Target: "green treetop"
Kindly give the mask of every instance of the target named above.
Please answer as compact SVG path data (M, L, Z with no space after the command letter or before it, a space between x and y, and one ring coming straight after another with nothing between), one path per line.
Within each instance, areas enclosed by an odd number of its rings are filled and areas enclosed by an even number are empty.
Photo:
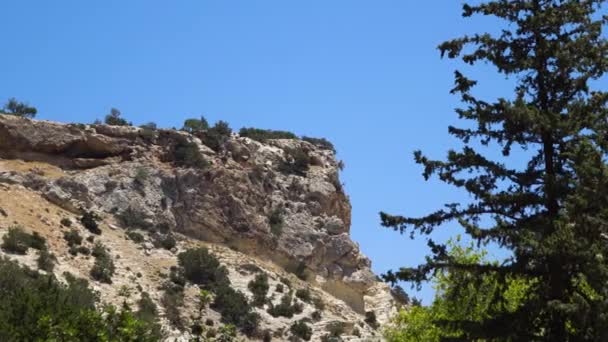
M464 107L457 110L459 117L474 124L463 127L449 127L449 133L463 141L463 150L450 150L446 160L431 160L419 151L415 152L415 160L424 167L424 177L438 176L440 180L465 190L471 195L471 203L449 203L442 209L421 217L398 216L381 213L382 224L404 233L428 235L449 221L457 221L469 236L483 244L493 242L512 252L512 257L499 264L486 262L462 263L448 253L445 245L428 239L432 254L423 265L385 274L387 280L425 281L437 270L461 270L478 281L492 274L502 289L492 298L494 311L480 320L452 321L448 324L463 330L467 340L540 340L549 341L608 340L608 267L605 258L608 252L608 169L605 162L608 150L608 93L591 90L590 82L603 76L608 66L608 44L601 34L608 17L602 15L600 7L606 0L515 0L511 1L490 1L463 6L463 16L482 15L497 17L505 26L498 35L483 33L447 41L439 46L442 56L462 59L466 64L488 63L495 66L498 72L517 81L512 96L492 101L479 100L471 91L477 82L456 71L453 93L461 96ZM527 296L516 311L507 310L508 279L522 279L531 285ZM492 159L480 152L484 147L499 148L504 158ZM524 167L510 155L515 148L528 159Z

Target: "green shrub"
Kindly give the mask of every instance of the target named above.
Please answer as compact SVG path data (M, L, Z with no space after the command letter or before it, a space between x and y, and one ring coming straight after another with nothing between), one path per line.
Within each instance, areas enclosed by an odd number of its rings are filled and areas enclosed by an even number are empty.
M170 250L176 247L177 243L175 239L172 234L167 234L165 235L160 237L158 241L158 245L163 248L167 250Z
M311 314L311 316L312 320L316 322L321 320L322 316L321 311L317 310Z
M147 292L143 292L140 299L137 303L138 307L138 311L136 313L136 317L144 321L149 322L157 322L158 318L158 310L156 305Z
M300 261L296 267L294 273L298 278L302 280L306 280L306 264L302 261Z
M219 261L216 257L209 253L208 249L203 247L193 248L179 254L178 259L179 266L183 268L186 279L193 283L204 287L213 288L219 285L229 283L229 280L227 276L227 271L225 267L221 266Z
M153 130L151 131L157 130L158 127L156 123L154 122L149 122L144 124L143 124L139 126L141 128L147 130Z
M56 258L47 248L43 248L45 249L40 249L38 252L37 265L40 270L43 270L47 272L52 272L55 266Z
M144 186L146 181L150 178L150 174L147 168L143 167L139 167L136 169L136 173L133 180L136 186L140 188Z
M239 135L243 137L247 137L254 140L264 143L268 140L273 139L297 139L296 135L290 132L286 131L275 130L271 130L252 128L243 128L239 131Z
M319 297L313 297L312 300L313 304L317 310L324 310L325 306L325 304L321 298Z
M274 209L269 217L269 224L271 229L271 233L275 236L279 237L282 233L284 224L284 212L281 208L278 208Z
M72 223L72 221L68 218L62 218L60 222L61 225L67 227L71 227Z
M123 211L116 215L119 220L125 227L130 228L140 228L146 230L149 228L148 222L146 220L146 214L142 211L136 209L130 206Z
M133 341L150 342L162 340L161 331L152 329L146 322L136 319L131 311L126 307L119 311L111 306L106 306L103 312L96 310L98 296L90 289L87 281L75 278L69 274L65 274L65 283L57 280L53 274L45 275L21 266L10 260L0 258L0 308L0 341L89 341L93 342L112 341Z
M219 152L224 144L230 137L232 130L229 126L225 121L218 121L213 127L202 133L201 138L202 142L213 150Z
M83 239L82 237L77 230L73 229L68 232L64 232L63 237L64 235L64 240L66 240L68 244L69 247L78 246L76 245L81 245Z
M46 243L46 239L44 237L40 236L38 232L34 232L29 236L30 240L29 243L29 247L39 250L47 249Z
M90 272L91 277L96 280L101 282L111 284L112 282L112 277L115 271L115 266L113 262L112 258L101 243L97 242L93 249L92 254L95 258L94 264Z
M227 283L226 283L215 288L215 297L211 307L222 315L222 322L229 324L233 324L241 329L246 334L249 336L255 332L259 323L259 317L256 313L252 312L252 308L248 302L246 296L241 292L234 289Z
M142 243L144 240L144 236L141 234L137 232L133 231L128 231L126 234L129 239L136 243Z
M339 321L336 321L329 323L326 328L329 333L330 337L339 337L345 333L346 325L344 322Z
M250 281L248 285L249 290L253 293L253 305L260 307L264 305L266 301L266 297L269 289L268 278L266 272L261 274L257 274L254 280Z
M304 320L300 320L294 323L291 325L290 330L293 335L298 337L306 341L310 340L312 336L312 329Z
M37 115L37 110L34 106L30 106L26 103L17 101L15 98L10 98L8 101L0 111L1 114L15 115L16 116L29 118L33 118Z
M302 140L306 141L312 144L321 149L330 150L334 152L335 153L336 151L334 146L331 142L324 138L316 138L304 136L303 135Z
M128 126L132 125L132 124L120 116L123 114L117 109L115 108L111 108L111 110L109 114L105 116L105 124L109 125L122 126Z
M191 118L185 120L183 125L182 130L191 133L199 132L205 130L209 129L209 124L205 118L201 116L201 119Z
M283 295L279 304L275 305L271 303L270 304L267 312L274 317L281 317L292 318L296 314L301 312L302 308L301 304L297 303L292 303L292 294L288 293Z
M284 285L280 283L276 285L275 290L275 291L279 293L283 293L284 289Z
M185 167L192 167L200 169L206 168L209 164L204 158L201 153L197 144L193 142L179 142L174 146L173 156L175 161L177 165Z
M92 233L97 235L101 235L101 230L98 225L97 221L101 218L96 214L92 212L86 211L83 215L80 220L82 224L86 229Z
M311 294L309 289L307 288L303 289L297 289L295 293L296 297L305 302L310 303L312 300Z
M1 248L7 253L22 254L26 254L29 247L32 247L32 236L24 231L22 227L18 226L13 226L8 229L8 233L3 236Z
M184 323L181 317L180 307L184 305L184 295L182 287L173 287L166 287L160 302L165 310L165 315L168 321L174 326L178 328L183 328Z

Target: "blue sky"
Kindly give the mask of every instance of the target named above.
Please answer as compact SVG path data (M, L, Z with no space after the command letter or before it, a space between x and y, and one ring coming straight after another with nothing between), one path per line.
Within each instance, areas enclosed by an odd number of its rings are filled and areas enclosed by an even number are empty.
M447 125L457 122L453 109L458 105L458 99L450 95L455 67L470 70L453 61L441 60L436 47L440 42L466 33L497 30L497 22L486 19L461 19L460 14L461 1L321 0L296 1L272 0L159 1L155 0L67 1L4 0L0 5L0 43L0 101L12 97L30 102L39 109L39 118L69 122L90 122L105 115L111 107L119 108L126 118L137 124L153 121L164 127L180 127L184 119L204 114L210 121L225 120L237 129L243 126L289 130L302 135L325 137L333 141L346 165L342 178L353 205L352 236L371 259L376 272L421 263L428 250L423 239L414 240L380 228L378 214L380 210L411 215L423 215L447 202L467 200L467 196L435 181L423 181L421 168L413 162L412 150L421 149L432 157L441 157L457 143L447 135ZM480 82L477 95L509 96L512 84L486 65L470 71ZM443 238L458 233L455 225L448 225L436 236ZM433 291L426 285L417 296L429 303Z

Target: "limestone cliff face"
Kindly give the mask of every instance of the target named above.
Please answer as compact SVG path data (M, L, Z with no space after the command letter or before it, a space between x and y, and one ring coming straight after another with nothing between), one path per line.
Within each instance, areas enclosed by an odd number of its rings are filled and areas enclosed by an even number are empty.
M357 314L374 310L380 321L385 321L394 304L385 285L378 282L370 269L370 262L349 237L351 206L339 180L339 169L334 152L301 140L270 140L263 143L233 134L216 152L207 147L195 135L173 130L149 130L133 127L63 124L0 115L0 158L7 160L20 160L50 165L54 172L37 172L36 168L22 172L0 167L0 183L17 184L37 193L47 201L75 214L83 210L94 210L118 228L125 228L125 217L137 217L132 226L153 226L179 233L188 239L204 241L229 247L236 251L271 263L286 271L298 273L309 283L341 300ZM175 149L186 144L194 145L207 164L203 167L182 167L175 159ZM283 168L293 150L303 151L309 160L308 170L301 174L286 172Z

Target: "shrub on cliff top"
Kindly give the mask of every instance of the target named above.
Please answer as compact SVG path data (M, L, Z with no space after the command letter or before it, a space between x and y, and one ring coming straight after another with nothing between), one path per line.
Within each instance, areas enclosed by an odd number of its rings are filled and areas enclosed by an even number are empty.
M1 114L5 114L29 118L34 118L37 113L37 108L30 106L26 103L18 101L14 98L10 98L3 108L0 111Z
M263 143L271 139L297 139L296 135L290 132L286 131L252 128L242 128L239 132L240 136L249 138Z

